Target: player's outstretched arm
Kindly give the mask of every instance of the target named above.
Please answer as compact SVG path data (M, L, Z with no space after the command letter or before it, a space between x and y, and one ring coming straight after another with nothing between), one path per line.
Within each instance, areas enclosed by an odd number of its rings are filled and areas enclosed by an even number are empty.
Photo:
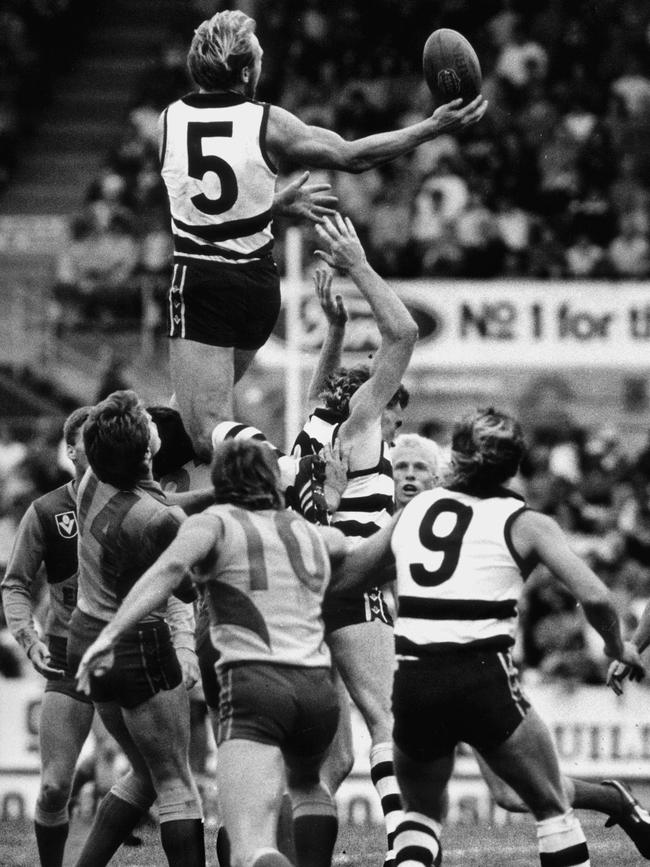
M127 594L114 618L103 630L83 656L76 676L79 690L89 692L89 675L105 673L113 665L113 647L120 636L157 608L161 607L181 583L189 570L200 563L213 551L215 543L214 522L207 516L198 515L182 524L175 539L152 566L144 573Z
M332 216L336 213L335 209L338 203L338 198L331 193L331 187L330 183L307 184L310 174L307 170L299 177L280 190L276 190L273 202L273 214L319 223L326 216Z
M316 268L313 277L316 294L328 324L326 335L309 385L307 398L310 408L314 406L323 390L327 378L341 366L342 352L348 315L341 295L337 294L333 299L331 290L333 278L332 269L324 263Z
M403 303L392 289L371 267L351 221L338 215L334 220L327 219L315 229L324 248L315 253L330 266L348 274L368 302L381 336L380 345L374 359L372 376L357 389L350 402L350 417L342 424L342 434L348 439L367 429L369 425L378 421L383 410L398 388L410 360L418 334L417 325Z
M277 162L287 158L309 168L324 168L359 173L387 162L411 151L423 143L443 134L457 132L479 121L487 109L487 103L480 94L464 107L460 98L437 108L429 118L398 130L368 136L352 141L346 141L336 133L323 128L306 125L291 113L277 106L271 106L267 131L267 146Z
M337 593L357 592L369 589L377 584L377 576L392 566L394 562L391 546L391 539L396 524L402 512L393 516L390 522L369 538L358 544L339 543L339 547L335 547L335 556L330 552L333 572L330 587ZM339 532L332 528L326 528L320 532L330 531ZM328 538L325 543L329 546Z
M623 641L619 616L612 595L606 586L589 567L570 547L565 535L557 523L551 517L532 511L526 511L515 520L512 530L512 540L516 550L524 557L536 556L568 590L581 605L588 621L603 638L605 655L630 666L635 678L640 679L646 674L637 649L631 643Z

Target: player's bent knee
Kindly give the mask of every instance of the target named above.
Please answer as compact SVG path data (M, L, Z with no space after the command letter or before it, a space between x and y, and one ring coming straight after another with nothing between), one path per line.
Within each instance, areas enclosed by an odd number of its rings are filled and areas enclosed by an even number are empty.
M320 783L309 790L302 789L298 790L290 789L294 820L303 816L337 816L337 810L336 805L328 788L324 784Z
M63 809L67 804L69 798L71 786L71 782L64 783L45 781L41 785L38 802L42 809L48 812L54 812Z
M149 781L137 776L131 772L118 780L111 788L111 793L116 797L140 809L145 813L149 809L156 799L156 793L154 787Z
M160 823L179 820L199 819L203 818L201 806L192 790L182 785L164 787L158 794L158 810Z

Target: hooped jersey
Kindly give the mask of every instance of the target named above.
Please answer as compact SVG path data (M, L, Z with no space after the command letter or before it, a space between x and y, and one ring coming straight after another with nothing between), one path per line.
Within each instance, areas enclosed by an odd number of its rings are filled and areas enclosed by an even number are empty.
M108 622L112 620L122 601L134 584L157 559L175 537L184 517L182 509L167 504L163 492L157 483L144 479L133 490L121 490L101 481L89 470L85 475L78 489L79 555L78 606L86 615ZM167 604L152 613L151 618L164 618L167 611Z
M2 584L3 602L6 616L12 632L24 647L31 645L37 637L32 614L31 590L40 568L44 566L49 589L49 605L44 630L47 635L67 637L69 621L77 599L77 538L78 532L75 494L72 480L33 501L20 522Z
M161 150L161 173L168 192L176 261L180 257L197 262L219 262L242 263L261 258L272 251L272 209L277 171L266 151L265 139L269 108L268 104L256 102L235 93L192 93L171 104L163 113L164 129Z
M303 518L290 510L246 510L227 503L208 507L203 515L212 517L215 527L216 555L197 571L197 581L202 582L210 615L212 640L220 655L218 666L255 661L276 664L310 667L330 666L330 655L324 640L321 606L323 596L331 576L329 555L319 532Z
M512 545L510 529L516 516L527 508L519 496L505 489L485 498L450 489L439 487L419 494L405 507L392 535L392 545L397 571L398 617L395 628L397 658L420 658L455 647L507 648L514 643L518 616L517 606L523 583L533 564L522 561Z
M394 511L394 485L388 447L382 441L380 458L376 466L368 469L348 472L348 483L338 507L331 520L331 525L336 527L348 537L358 541L367 538L388 523ZM294 443L293 454L302 457L309 454L318 454L325 444L333 444L343 420L340 415L323 408L317 408L310 416Z

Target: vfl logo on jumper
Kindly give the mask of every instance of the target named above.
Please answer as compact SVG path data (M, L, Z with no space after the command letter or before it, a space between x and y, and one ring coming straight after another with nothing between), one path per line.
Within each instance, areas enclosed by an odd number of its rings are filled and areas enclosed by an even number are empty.
M67 511L67 512L56 514L55 519L58 532L65 539L71 539L77 536L77 521L75 511Z
M461 84L461 80L454 69L447 68L439 71L437 78L438 88L445 97L453 98L460 94Z

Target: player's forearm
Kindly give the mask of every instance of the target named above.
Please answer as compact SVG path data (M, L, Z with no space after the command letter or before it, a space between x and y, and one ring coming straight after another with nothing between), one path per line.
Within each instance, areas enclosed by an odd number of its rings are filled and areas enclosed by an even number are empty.
M355 173L359 173L383 164L410 152L425 142L434 138L439 134L435 122L430 118L398 130L375 134L347 143L347 150L345 164L336 167Z
M187 515L195 514L202 511L215 502L215 496L213 488L207 488L195 491L179 492L170 492L166 493L166 499L170 505L180 506Z
M348 271L350 277L369 303L382 338L394 341L403 341L414 344L417 339L418 331L417 325L404 304L397 295L365 260Z
M308 391L308 399L310 407L316 402L324 387L327 378L341 366L342 351L345 334L345 326L334 325L330 324L311 379Z
M620 658L623 653L623 641L618 613L611 600L606 598L597 600L583 601L583 609L588 622L593 626L603 639L605 646L605 654L612 659Z
M27 655L34 642L39 640L33 616L31 595L29 589L15 576L7 575L3 581L2 594L2 604L7 626L13 636Z
M168 600L166 618L170 631L173 645L176 650L183 648L195 651L195 625L194 610L192 605L182 602L172 595Z

